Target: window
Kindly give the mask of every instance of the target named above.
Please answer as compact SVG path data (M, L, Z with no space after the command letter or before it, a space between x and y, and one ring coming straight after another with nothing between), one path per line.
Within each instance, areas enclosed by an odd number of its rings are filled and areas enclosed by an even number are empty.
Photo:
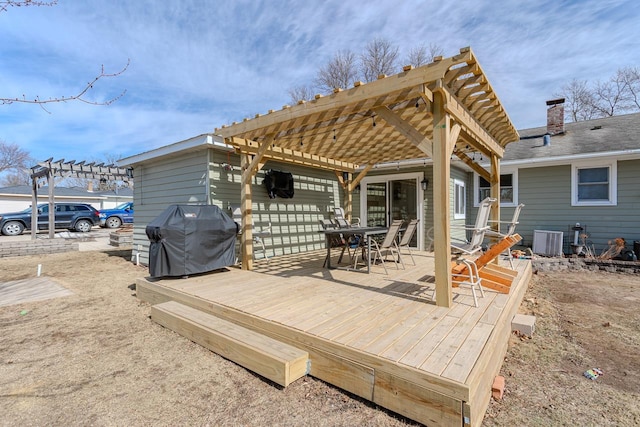
M608 164L584 164L572 166L572 206L580 206L617 205L616 177L617 173L616 166L616 162Z
M465 219L466 207L466 199L465 182L458 180L454 180L454 219Z
M506 206L515 206L517 203L516 193L517 181L517 174L515 173L500 174L500 204ZM482 177L476 174L476 187L478 190L476 194L477 199L474 201L476 205L481 201L490 196L491 193L490 188L490 183Z

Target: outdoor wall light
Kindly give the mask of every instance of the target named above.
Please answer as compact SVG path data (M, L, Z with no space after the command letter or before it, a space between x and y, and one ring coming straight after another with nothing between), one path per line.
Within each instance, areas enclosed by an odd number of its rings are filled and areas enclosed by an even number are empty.
M421 186L423 191L426 191L428 188L429 180L425 178L423 178L423 180L421 182Z

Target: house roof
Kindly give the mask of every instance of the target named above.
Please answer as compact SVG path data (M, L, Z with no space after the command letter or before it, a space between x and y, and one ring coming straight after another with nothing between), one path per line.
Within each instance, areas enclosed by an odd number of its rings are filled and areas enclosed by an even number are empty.
M141 153L123 158L118 160L119 166L132 166L149 161L156 160L165 157L188 152L201 150L207 148L214 148L222 150L231 150L231 148L225 145L223 139L218 136L210 134L202 134L188 139L154 149Z
M381 76L375 81L368 83L357 82L349 90L336 89L333 94L326 96L316 95L315 99L290 106L216 129L214 133L223 137L227 143L247 154L282 160L335 170L353 171L360 167L383 162L407 160L431 155L429 147L434 138L434 125L437 108L444 108L444 113L449 114L459 129L455 154L477 151L502 156L505 146L519 138L518 134L487 78L470 48L462 48L459 55L448 58L438 58L432 63L416 68L406 66L403 72L392 76Z
M520 139L517 143L510 144L506 149L502 160L504 165L521 161L531 162L556 161L560 159L572 159L593 157L629 155L633 156L640 155L640 112L585 121L568 123L565 124L565 133L551 136L549 145L544 145L543 136L547 131L546 126L528 129L519 131Z

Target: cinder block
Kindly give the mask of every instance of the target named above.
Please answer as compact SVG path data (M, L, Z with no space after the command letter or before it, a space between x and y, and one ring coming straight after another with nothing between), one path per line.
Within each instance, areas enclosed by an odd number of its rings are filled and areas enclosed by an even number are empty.
M505 378L502 376L496 376L494 380L494 382L492 386L492 395L495 400L501 400L504 394L505 384Z
M512 324L512 331L517 331L521 334L531 337L533 335L535 328L535 322L536 318L532 315L517 314L513 317Z

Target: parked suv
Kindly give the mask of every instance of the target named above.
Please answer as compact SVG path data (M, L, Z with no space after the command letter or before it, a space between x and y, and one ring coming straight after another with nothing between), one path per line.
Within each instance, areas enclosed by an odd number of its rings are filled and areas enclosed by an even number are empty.
M71 203L55 203L55 229L64 228L81 232L89 232L94 225L98 225L100 221L99 212L89 204ZM31 229L31 207L21 212L13 213L0 214L0 229L3 235L19 235L26 229ZM49 204L42 204L37 206L38 212L38 229L48 229L49 213Z
M112 209L104 209L100 210L100 223L101 227L112 228L118 228L126 223L133 223L133 217L134 213L133 202L127 202L119 205Z

